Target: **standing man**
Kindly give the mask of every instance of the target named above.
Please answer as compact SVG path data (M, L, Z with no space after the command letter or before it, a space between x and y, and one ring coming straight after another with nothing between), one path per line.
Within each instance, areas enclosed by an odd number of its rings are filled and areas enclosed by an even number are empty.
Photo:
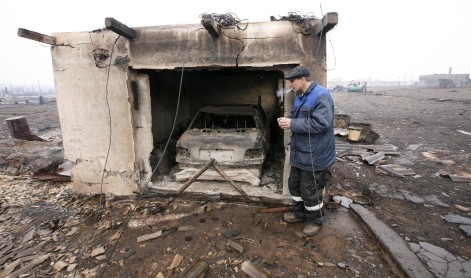
M289 80L292 89L296 94L294 103L291 113L291 118L282 117L278 119L279 127L285 130L291 130L292 134L290 146L290 162L291 168L288 183L289 190L293 200L293 212L285 213L283 218L285 222L292 223L303 221L307 222L302 232L307 236L314 236L323 225L323 195L326 182L327 169L335 163L335 143L333 127L334 123L334 106L332 97L328 90L314 81L309 80L311 75L308 69L302 66L297 66L291 70L285 79Z

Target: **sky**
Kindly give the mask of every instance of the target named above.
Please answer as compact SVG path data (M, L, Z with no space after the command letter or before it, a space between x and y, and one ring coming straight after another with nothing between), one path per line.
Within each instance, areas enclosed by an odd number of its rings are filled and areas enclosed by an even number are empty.
M66 32L89 31L104 27L104 18L113 17L131 27L200 23L200 13L234 13L241 19L246 19L250 22L269 21L272 15L276 17L287 16L289 12L313 13L320 18L328 12L339 12L339 21L336 27L328 33L327 61L328 65L328 80L403 81L418 80L420 74L448 73L450 66L453 73L471 74L471 18L470 14L471 2L466 0L428 1L394 0L396 1L351 0L307 1L300 2L283 0L259 1L240 0L236 1L191 0L169 1L148 1L136 0L128 2L101 0L97 1L12 0L0 2L0 33L0 86L14 85L45 86L54 84L50 46L16 36L19 27L49 35L56 32Z

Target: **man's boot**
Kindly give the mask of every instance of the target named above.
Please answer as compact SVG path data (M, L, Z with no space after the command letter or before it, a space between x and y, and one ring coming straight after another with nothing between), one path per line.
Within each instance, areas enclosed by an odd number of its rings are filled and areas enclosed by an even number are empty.
M307 223L304 228L303 231L304 235L308 236L312 236L316 234L321 228L321 226L317 226L317 225L311 223Z
M283 218L284 221L290 223L294 223L299 222L306 221L305 219L299 218L292 212L286 212L288 213L284 213Z

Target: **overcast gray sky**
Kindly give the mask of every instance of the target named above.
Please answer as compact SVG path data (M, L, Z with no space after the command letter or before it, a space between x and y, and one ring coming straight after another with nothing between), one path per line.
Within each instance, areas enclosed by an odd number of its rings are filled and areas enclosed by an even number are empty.
M300 11L305 14L312 12L319 17L328 12L339 12L339 22L336 28L327 34L333 45L328 44L328 79L355 80L417 80L420 74L448 73L449 66L454 73L471 73L471 18L470 13L471 1L462 0L434 1L413 1L409 0L381 1L366 0L292 1L287 0L257 1L240 0L236 1L194 1L189 0L171 1L93 1L11 0L0 2L0 41L0 86L23 84L27 85L54 84L49 46L17 36L17 28L23 28L49 35L55 32L89 31L104 27L104 18L113 17L132 27L177 24L200 23L200 13L234 13L241 19L247 19L251 22L269 21L270 16L286 16L290 12Z

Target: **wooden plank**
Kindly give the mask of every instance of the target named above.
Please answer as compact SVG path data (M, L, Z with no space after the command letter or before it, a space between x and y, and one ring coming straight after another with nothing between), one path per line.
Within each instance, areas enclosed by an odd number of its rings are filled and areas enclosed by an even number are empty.
M137 240L138 243L153 239L160 237L162 234L162 230L161 230L154 233L148 234L141 236L138 237Z
M241 195L234 195L223 193L212 194L197 192L182 192L181 194L177 194L176 191L172 191L159 189L155 188L149 188L147 194L142 196L145 198L159 197L157 198L177 197L177 195L179 199L198 201L207 201L211 197L217 198L220 201L225 202L247 204L263 206L274 206L285 205L287 201L283 199L279 199L261 196L256 196L256 198L251 198L250 200L245 197Z
M203 168L199 171L188 181L177 191L177 194L179 194L181 193L202 174L212 165L213 165L215 161L216 160L212 158Z
M321 36L324 35L336 26L338 22L338 13L334 12L330 12L332 13L327 13L323 18L320 24L317 24L316 27L315 31L317 36Z
M245 197L249 200L251 200L250 196L244 191L236 184L232 181L232 179L225 174L224 171L215 164L212 164L212 167L227 181L237 190Z
M378 145L370 144L358 144L340 143L336 143L336 148L348 148L355 147L353 148L372 149L377 149L382 148L390 150L395 150L399 149L395 146L391 144Z
M105 18L105 27L110 30L124 37L129 39L133 39L136 35L136 34L135 30L129 27L124 24L113 18L109 17L110 18Z
M21 37L33 40L51 45L55 45L55 41L56 39L55 37L46 35L32 31L26 29L20 28L19 27L17 33L19 37Z
M35 259L18 270L8 275L4 276L4 278L11 278L18 277L28 271L32 269L43 262L47 259L49 258L50 254L39 256L41 255L37 255Z
M293 207L291 206L283 206L283 207L265 208L257 210L257 213L266 213L283 212L289 212L293 211Z

